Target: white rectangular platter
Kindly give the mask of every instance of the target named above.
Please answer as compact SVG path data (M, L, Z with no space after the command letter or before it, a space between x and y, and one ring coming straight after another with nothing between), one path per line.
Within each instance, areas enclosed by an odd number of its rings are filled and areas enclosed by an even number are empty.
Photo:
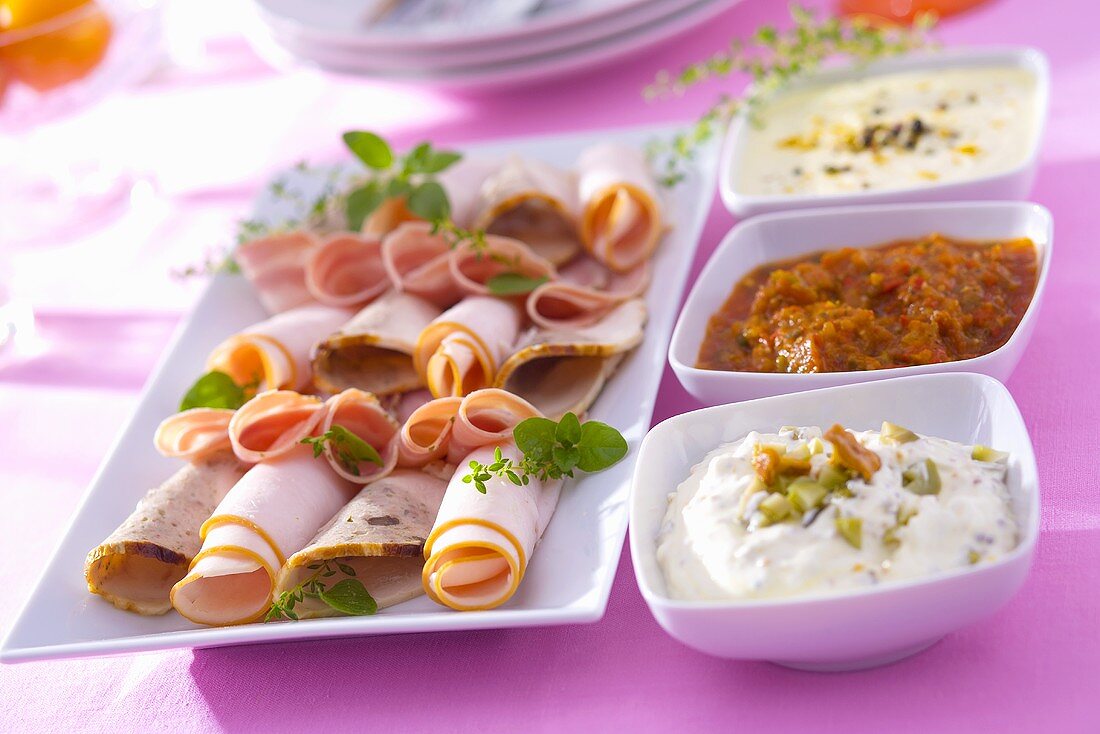
M161 456L153 448L152 437L159 422L177 409L179 399L202 371L207 355L223 338L265 317L247 282L239 276L217 275L183 326L148 384L137 409L98 472L63 539L0 650L0 661L10 662L170 649L393 633L460 630L594 622L604 614L627 527L627 497L637 449L649 427L679 301L714 193L714 158L703 162L669 193L665 206L670 229L657 253L647 299L649 318L643 342L624 362L592 408L590 416L618 427L632 448L625 460L606 472L569 482L517 594L498 610L459 613L443 608L423 597L383 610L376 615L205 629L172 612L162 617L144 617L117 609L87 591L82 571L86 553L103 540L129 513L148 488L161 483L179 464ZM654 137L670 135L672 127L651 127L516 139L459 147L471 156L499 158L514 154L570 167L585 146L608 139L642 147ZM268 194L258 202L255 218L279 222L288 215ZM291 172L290 178L315 176L315 181L294 181L303 189L322 187L324 174Z

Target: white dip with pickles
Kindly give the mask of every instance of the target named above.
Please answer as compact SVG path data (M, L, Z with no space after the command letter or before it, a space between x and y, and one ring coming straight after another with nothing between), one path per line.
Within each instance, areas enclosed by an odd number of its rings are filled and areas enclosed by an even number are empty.
M1020 165L1032 151L1039 131L1040 111L1037 102L1037 80L1032 72L1014 67L978 67L892 73L847 82L809 87L783 94L761 108L757 115L759 126L747 125L735 189L747 195L835 194L916 187L943 182L955 182L1002 173Z
M671 597L681 599L729 599L779 597L854 589L891 581L915 578L995 560L1017 546L1018 530L1006 483L1006 455L983 446L972 447L937 438L921 436L886 422L882 431L850 432L836 425L823 434L820 428L784 428L775 434L751 433L740 442L721 446L707 455L669 498L669 506L658 537L657 556Z

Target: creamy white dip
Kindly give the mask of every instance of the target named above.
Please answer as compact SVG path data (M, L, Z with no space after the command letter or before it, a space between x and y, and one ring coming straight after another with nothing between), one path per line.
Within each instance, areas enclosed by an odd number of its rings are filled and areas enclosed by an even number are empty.
M816 511L798 513L769 525L759 510L760 481L751 461L756 444L798 452L804 443L818 452L810 457L811 476L830 464L833 448L818 428L791 428L776 434L749 433L741 442L723 445L708 454L669 498L669 506L658 536L657 556L671 597L682 599L731 599L786 596L861 588L892 581L919 577L995 560L1016 546L1019 532L1006 485L1006 460L978 461L972 458L972 447L937 438L922 437L907 443L884 443L876 430L853 434L860 444L881 458L881 467L868 482L857 476L846 483L848 498L832 493ZM905 487L905 473L929 459L935 462L941 480L938 494L917 494ZM859 518L862 524L860 548L841 534L837 518Z
M752 195L833 194L915 187L977 178L1004 172L1022 163L1032 150L1039 127L1036 78L1029 70L1010 67L975 67L885 74L847 82L805 88L780 95L758 111L759 126L747 125L735 186L739 192Z

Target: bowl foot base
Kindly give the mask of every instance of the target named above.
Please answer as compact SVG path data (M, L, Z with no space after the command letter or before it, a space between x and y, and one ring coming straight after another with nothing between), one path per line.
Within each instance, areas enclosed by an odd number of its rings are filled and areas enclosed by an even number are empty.
M919 653L937 643L941 638L936 638L906 648L862 659L817 662L783 661L771 661L775 664L794 669L816 672L841 672L867 669L891 664Z

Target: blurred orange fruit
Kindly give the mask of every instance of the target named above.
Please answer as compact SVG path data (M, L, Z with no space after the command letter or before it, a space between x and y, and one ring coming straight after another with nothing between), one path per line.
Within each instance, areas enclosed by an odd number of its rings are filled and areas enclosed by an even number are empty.
M39 91L48 91L87 76L103 59L110 41L112 29L109 17L91 0L0 0L0 61L15 78ZM10 31L15 42L4 43L4 35Z

